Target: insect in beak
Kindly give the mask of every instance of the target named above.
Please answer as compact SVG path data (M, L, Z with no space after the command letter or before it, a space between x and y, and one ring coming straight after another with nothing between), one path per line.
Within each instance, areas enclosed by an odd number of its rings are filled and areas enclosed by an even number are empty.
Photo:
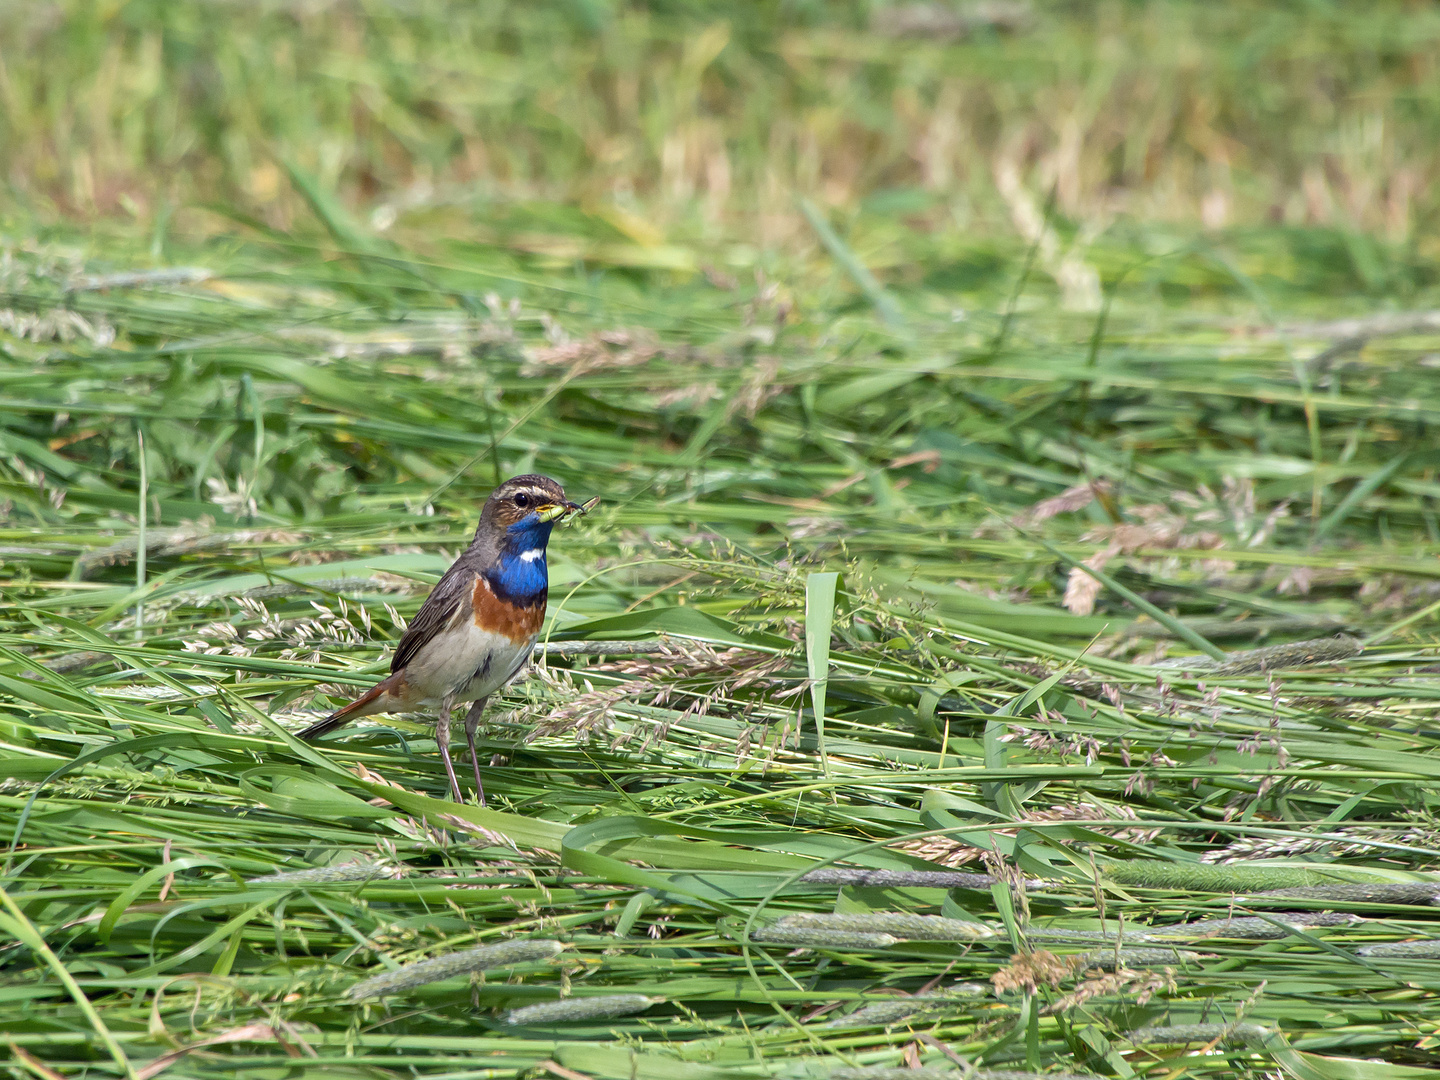
M561 521L587 513L601 500L596 497L583 504L578 504L567 500L557 503L548 504L537 509L536 513L542 521Z

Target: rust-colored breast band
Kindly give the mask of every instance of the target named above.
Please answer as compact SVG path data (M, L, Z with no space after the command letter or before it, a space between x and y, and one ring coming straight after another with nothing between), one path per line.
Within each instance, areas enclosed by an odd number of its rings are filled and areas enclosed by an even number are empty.
M477 576L472 595L475 625L485 631L502 635L517 643L524 642L538 633L542 625L547 604L543 598L537 603L526 608L514 605L495 596L483 574Z

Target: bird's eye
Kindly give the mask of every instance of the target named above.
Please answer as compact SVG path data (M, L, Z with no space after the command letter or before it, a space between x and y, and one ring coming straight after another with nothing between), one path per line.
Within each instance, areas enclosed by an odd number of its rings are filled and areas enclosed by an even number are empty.
M531 501L529 496L523 492L521 493L517 493L514 497L514 501L517 506L521 508L528 507Z

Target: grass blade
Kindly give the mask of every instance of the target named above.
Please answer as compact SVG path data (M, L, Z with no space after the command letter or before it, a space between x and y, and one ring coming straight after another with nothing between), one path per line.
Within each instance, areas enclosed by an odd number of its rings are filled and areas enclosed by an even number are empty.
M836 593L839 574L834 572L810 573L806 579L805 602L805 633L807 666L819 754L825 776L829 778L831 774L825 743L825 715L829 674L830 645L834 619Z
M1042 539L1028 537L1055 557L1071 567L1082 571L1152 618L1174 634L1204 652L1215 660L1223 662L1226 658L1226 653L1181 621L1138 595L1101 570L1090 567L1068 555L1052 544Z
M902 328L905 321L897 303L839 236L821 213L809 199L801 197L798 201L799 209L826 249L867 298L887 327Z
M0 902L6 913L0 916L0 925L13 937L27 946L42 959L71 996L122 1073L133 1080L136 1074L127 1056L90 1001L64 964L4 888L0 886Z

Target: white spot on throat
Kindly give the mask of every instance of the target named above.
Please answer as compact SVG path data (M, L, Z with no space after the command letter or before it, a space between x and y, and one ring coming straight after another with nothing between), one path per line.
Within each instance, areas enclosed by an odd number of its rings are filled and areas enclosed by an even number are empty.
M523 562L530 563L542 558L545 554L543 548L533 548L523 552L519 555L519 559Z

